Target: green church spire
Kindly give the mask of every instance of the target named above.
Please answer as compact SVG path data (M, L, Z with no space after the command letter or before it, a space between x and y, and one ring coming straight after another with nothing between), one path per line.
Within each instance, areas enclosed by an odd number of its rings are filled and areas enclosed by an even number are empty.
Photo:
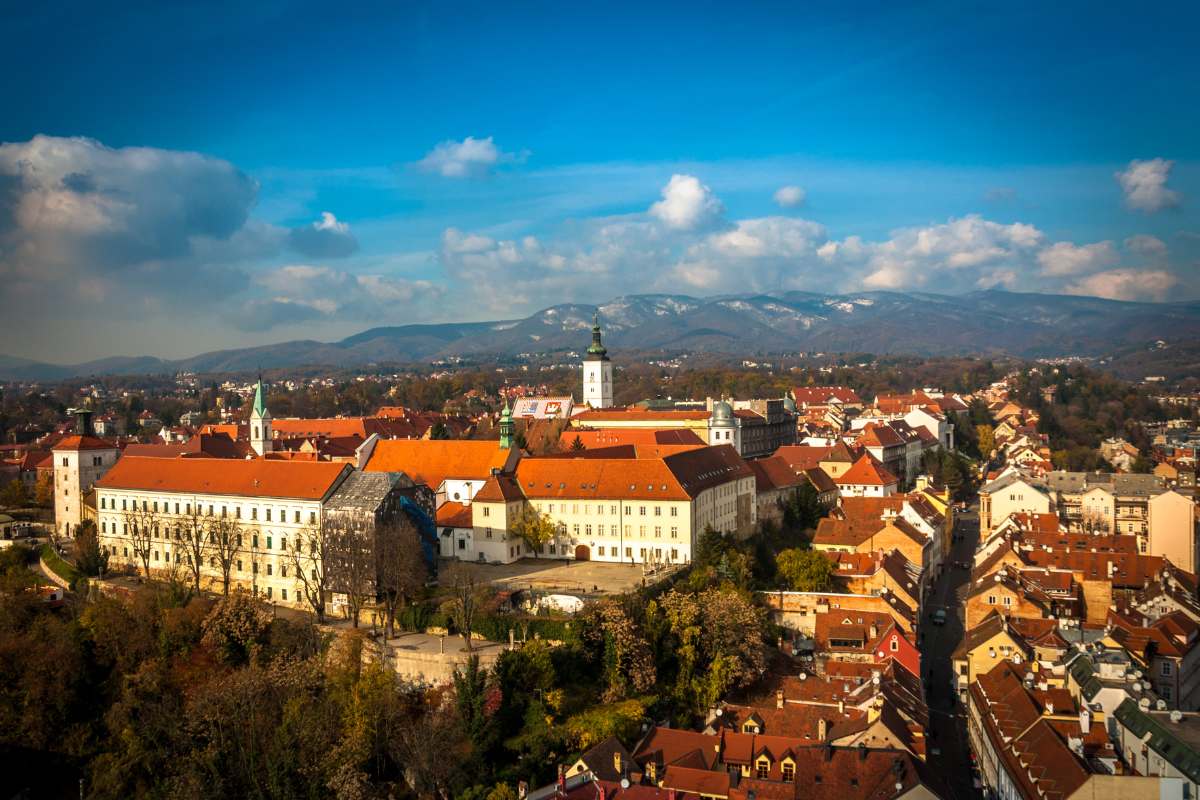
M260 417L267 415L266 402L265 403L266 393L262 379L260 374L259 376L255 393L254 401L252 409L252 413Z
M505 401L499 423L500 441L500 447L504 449L511 449L513 442L514 426L511 409L508 401L507 394L505 394Z
M588 360L607 360L607 348L602 344L601 333L601 329L598 318L598 310L594 315L594 322L592 330L592 342L587 351L587 356Z

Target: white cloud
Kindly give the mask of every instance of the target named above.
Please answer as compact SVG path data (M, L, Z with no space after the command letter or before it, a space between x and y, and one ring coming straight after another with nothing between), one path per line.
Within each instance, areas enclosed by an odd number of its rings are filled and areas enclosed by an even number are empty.
M1036 258L1042 269L1042 274L1049 276L1067 276L1093 272L1114 265L1119 262L1119 257L1112 243L1108 241L1079 246L1069 242L1058 242L1040 252Z
M1026 267L1044 237L1036 227L1024 223L1001 224L972 215L929 227L901 229L893 232L890 240L867 244L857 237L850 237L833 247L824 247L821 256L827 262L863 268L861 286L879 289L932 289L943 293L1009 283L1012 269Z
M292 248L303 255L312 258L339 258L349 256L358 250L358 243L348 224L338 220L332 212L323 211L320 219L308 225L292 229L289 234L289 242Z
M793 208L801 206L804 202L806 198L806 193L804 189L798 186L792 185L787 185L780 188L774 193L773 198L776 204L783 208Z
M1064 287L1063 291L1068 294L1095 296L1118 300L1143 300L1164 301L1170 289L1179 282L1174 274L1164 270L1115 269L1090 275Z
M439 143L422 159L417 163L417 167L423 171L436 173L446 177L458 178L467 177L479 177L487 174L500 164L521 162L527 157L527 153L508 153L499 149L491 136L481 139L468 136L461 142L450 140Z
M724 209L709 187L701 183L699 179L690 175L674 174L661 192L663 198L651 206L649 210L650 215L660 220L668 227L675 230L694 230L710 226L719 221Z
M1132 160L1126 169L1114 174L1124 193L1126 205L1130 208L1150 213L1178 205L1182 195L1166 186L1174 162L1160 158L1147 160Z
M395 317L402 309L404 318L427 318L444 292L442 288L426 281L413 281L375 274L356 274L323 266L287 265L259 275L256 282L262 296L244 302L233 316L236 324L244 330L264 330L277 326L313 320L361 320L365 322Z
M1165 259L1168 254L1167 245L1160 239L1152 235L1138 234L1125 239L1123 244L1125 249L1147 260L1158 261Z

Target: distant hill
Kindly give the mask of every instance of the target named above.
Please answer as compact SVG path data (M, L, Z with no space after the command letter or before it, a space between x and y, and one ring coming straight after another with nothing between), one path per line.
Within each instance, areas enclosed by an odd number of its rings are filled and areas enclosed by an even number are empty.
M1200 339L1200 303L1159 304L1116 301L1090 297L1027 294L989 290L954 296L920 293L870 292L836 295L796 292L702 298L661 294L623 296L598 306L609 347L616 351L711 352L750 356L812 351L918 355L1115 356L1147 350L1157 341L1185 344ZM177 371L218 372L319 365L357 366L388 362L419 362L454 356L520 355L584 349L596 305L565 304L543 309L526 318L493 322L408 325L374 328L336 342L300 341L207 353L173 362L150 357L116 357L74 365L55 365L0 355L0 379L51 380L91 375L156 373Z

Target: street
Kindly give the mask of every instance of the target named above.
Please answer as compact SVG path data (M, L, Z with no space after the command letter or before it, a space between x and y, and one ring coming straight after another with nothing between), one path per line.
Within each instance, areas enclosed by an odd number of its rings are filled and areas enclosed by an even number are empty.
M924 635L921 650L930 717L931 739L927 746L940 749L940 756L928 755L928 762L942 776L953 800L963 800L980 797L980 792L973 787L970 752L963 709L953 688L952 655L964 635L963 612L960 599L970 578L970 571L953 566L959 561L972 562L978 537L977 507L973 506L967 511L956 515L955 531L961 539L953 543L942 575L935 583L925 608L922 628ZM933 625L929 618L936 608L946 608L946 621L944 625Z

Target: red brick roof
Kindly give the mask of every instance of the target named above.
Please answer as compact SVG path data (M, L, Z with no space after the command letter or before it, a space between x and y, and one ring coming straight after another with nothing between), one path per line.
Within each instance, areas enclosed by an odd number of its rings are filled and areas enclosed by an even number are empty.
M624 421L669 422L706 420L711 418L711 412L704 410L691 411L687 410L653 410L635 407L588 410L574 416L573 420L584 425L590 422L619 422Z
M770 457L748 461L748 464L755 474L757 490L761 492L777 489L785 489L801 485L805 478L801 477L788 463L784 458L776 455Z
M797 405L827 405L832 398L844 404L862 404L862 400L853 389L843 386L832 386L828 387L793 387L792 396Z
M352 470L349 464L325 462L295 462L260 459L242 460L195 458L166 459L130 456L119 460L95 485L101 489L128 489L169 493L186 493L317 500L325 498L341 481L344 473Z

